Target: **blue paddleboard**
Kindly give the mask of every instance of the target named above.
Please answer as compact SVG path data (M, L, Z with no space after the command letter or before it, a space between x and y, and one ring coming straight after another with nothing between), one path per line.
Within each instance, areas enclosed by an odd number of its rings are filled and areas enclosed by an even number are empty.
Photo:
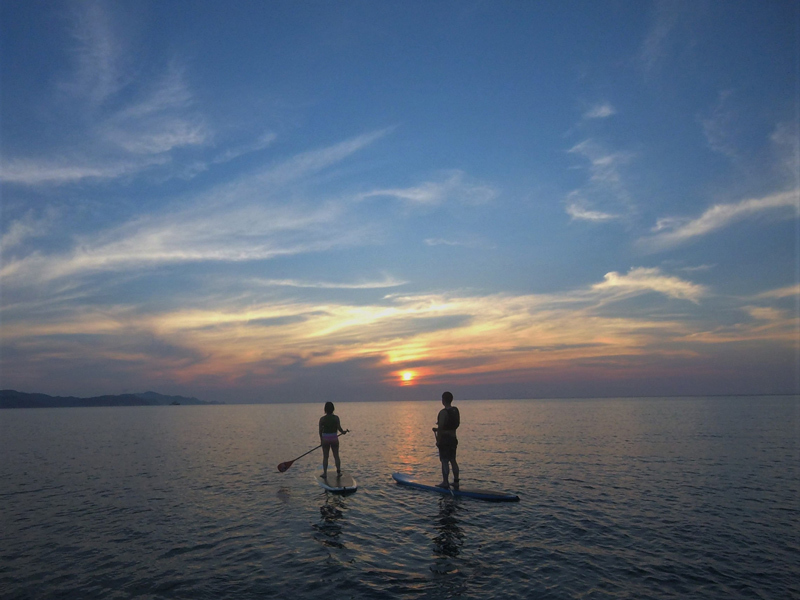
M393 473L392 477L398 484L418 489L444 494L461 497L466 497L497 502L518 502L520 498L516 495L500 491L477 489L471 489L460 487L457 489L453 487L449 488L444 488L431 484L419 482L414 480L408 475L400 473Z

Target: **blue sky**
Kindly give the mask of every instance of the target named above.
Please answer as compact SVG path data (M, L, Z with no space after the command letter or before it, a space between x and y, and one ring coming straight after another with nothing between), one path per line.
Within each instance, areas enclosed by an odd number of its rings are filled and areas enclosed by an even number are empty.
M446 387L459 398L485 398L798 392L800 156L798 147L800 11L793 2L608 2L5 2L0 5L2 260L0 271L2 388L81 396L153 390L228 402L436 398Z

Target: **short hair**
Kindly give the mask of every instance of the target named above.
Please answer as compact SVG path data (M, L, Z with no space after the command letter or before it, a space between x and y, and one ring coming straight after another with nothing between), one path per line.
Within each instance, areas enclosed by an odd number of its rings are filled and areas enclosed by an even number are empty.
M334 411L334 404L329 401L325 403L324 408L324 412L327 414L332 414Z
M453 395L450 391L445 391L442 395L442 400L443 400L448 403L452 402L453 400Z

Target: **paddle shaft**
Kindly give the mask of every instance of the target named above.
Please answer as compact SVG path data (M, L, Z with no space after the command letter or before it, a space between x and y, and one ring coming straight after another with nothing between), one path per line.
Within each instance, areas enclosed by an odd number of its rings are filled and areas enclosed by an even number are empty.
M294 462L316 450L322 447L322 443L294 459L293 460L284 462L277 466L280 472L285 472ZM343 431L345 432L336 437L340 437L345 434L350 430ZM285 467L282 470L281 467Z

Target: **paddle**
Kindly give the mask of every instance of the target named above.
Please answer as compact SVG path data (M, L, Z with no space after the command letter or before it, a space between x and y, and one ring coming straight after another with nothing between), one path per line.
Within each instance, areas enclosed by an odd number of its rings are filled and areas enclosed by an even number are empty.
M321 444L292 460L280 463L277 467L278 471L282 473L288 470L294 462L316 450L321 448L322 444ZM348 430L343 431L345 432L336 437L340 437L350 431Z

